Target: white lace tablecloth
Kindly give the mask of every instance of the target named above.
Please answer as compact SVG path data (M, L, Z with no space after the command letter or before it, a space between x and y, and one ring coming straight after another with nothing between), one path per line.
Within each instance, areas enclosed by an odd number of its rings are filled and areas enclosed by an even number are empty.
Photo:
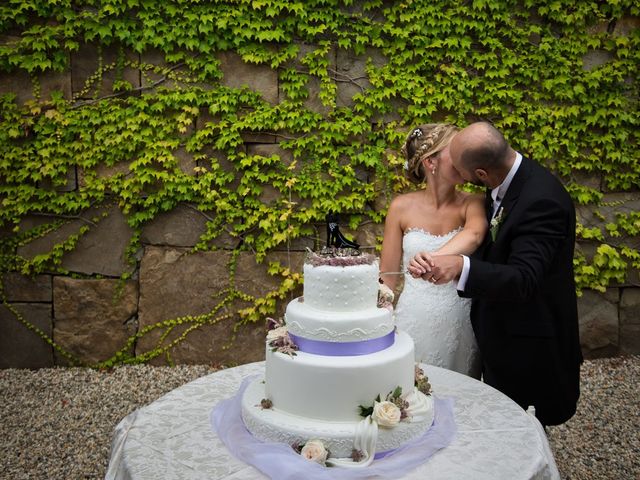
M109 466L106 476L107 480L172 479L221 479L232 480L266 478L258 470L233 458L212 430L209 419L210 410L219 401L234 395L244 376L264 372L264 361L221 371L200 378L170 392L151 404L135 411L123 419L115 429ZM525 412L506 396L489 386L472 378L440 368L422 365L437 396L455 398L454 414L458 430L450 446L438 452L430 460L404 478L411 479L558 479L559 475L543 429L535 418Z

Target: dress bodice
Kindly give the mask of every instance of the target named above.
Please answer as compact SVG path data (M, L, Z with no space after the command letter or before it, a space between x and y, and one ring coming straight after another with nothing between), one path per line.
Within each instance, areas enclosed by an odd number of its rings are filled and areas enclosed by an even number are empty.
M408 272L404 277L404 286L396 307L396 323L399 329L407 331L415 341L415 354L418 361L447 368L479 378L479 358L469 318L471 301L458 295L455 281L440 285L436 285L420 278L415 279ZM462 226L444 235L436 235L419 228L408 229L403 236L403 270L407 267L414 256L420 251L435 252L462 230Z
M418 253L422 251L432 252L439 249L458 233L463 229L459 227L450 232L442 235L436 235L419 228L410 228L405 231L402 242L403 252L403 269L407 268L412 258ZM424 282L422 279L414 279L409 275L405 275L405 282L417 281Z

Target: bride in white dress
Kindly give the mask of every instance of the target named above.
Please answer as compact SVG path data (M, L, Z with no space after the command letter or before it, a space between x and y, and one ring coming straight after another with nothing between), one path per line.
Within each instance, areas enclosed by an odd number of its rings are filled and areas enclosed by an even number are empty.
M427 252L431 255L470 254L480 245L487 228L483 196L457 191L455 186L465 182L453 167L449 155L449 142L457 131L456 127L446 124L426 124L413 129L401 150L406 158L405 168L408 179L424 187L419 190L398 196L392 201L386 218L380 267L382 282L394 291L398 288L402 276L392 272L405 271L411 259L419 252ZM479 379L481 363L469 316L471 301L458 296L455 282L438 285L405 273L403 288L395 309L397 327L409 333L415 341L416 361L453 370Z

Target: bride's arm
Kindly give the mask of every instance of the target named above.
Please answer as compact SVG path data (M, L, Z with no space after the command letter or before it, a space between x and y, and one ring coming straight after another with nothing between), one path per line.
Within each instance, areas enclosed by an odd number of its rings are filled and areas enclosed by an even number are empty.
M483 198L479 195L473 195L468 197L465 203L465 221L463 230L456 235L438 250L432 253L437 255L458 254L463 254L468 255L474 252L481 244L488 228Z
M380 262L380 272L398 272L401 266L402 252L402 239L403 233L400 220L403 202L401 197L397 197L391 203L385 221L382 250ZM390 289L394 290L397 285L400 275L381 275L380 278Z

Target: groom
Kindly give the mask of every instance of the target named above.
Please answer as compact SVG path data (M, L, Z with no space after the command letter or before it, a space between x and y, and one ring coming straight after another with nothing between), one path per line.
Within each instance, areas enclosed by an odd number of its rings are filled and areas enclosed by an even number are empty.
M432 264L419 253L412 261L409 268L413 275L440 284L457 278L459 296L472 298L471 321L483 359L483 381L507 395L524 408L534 405L536 416L543 425L555 425L565 422L574 415L579 395L579 374L582 357L579 343L576 298L573 270L573 257L575 234L575 213L572 201L562 185L549 171L512 149L499 131L487 123L479 122L470 125L456 134L450 145L450 154L454 167L466 181L487 187L487 216L490 226L482 245L471 257L451 255L433 257Z

